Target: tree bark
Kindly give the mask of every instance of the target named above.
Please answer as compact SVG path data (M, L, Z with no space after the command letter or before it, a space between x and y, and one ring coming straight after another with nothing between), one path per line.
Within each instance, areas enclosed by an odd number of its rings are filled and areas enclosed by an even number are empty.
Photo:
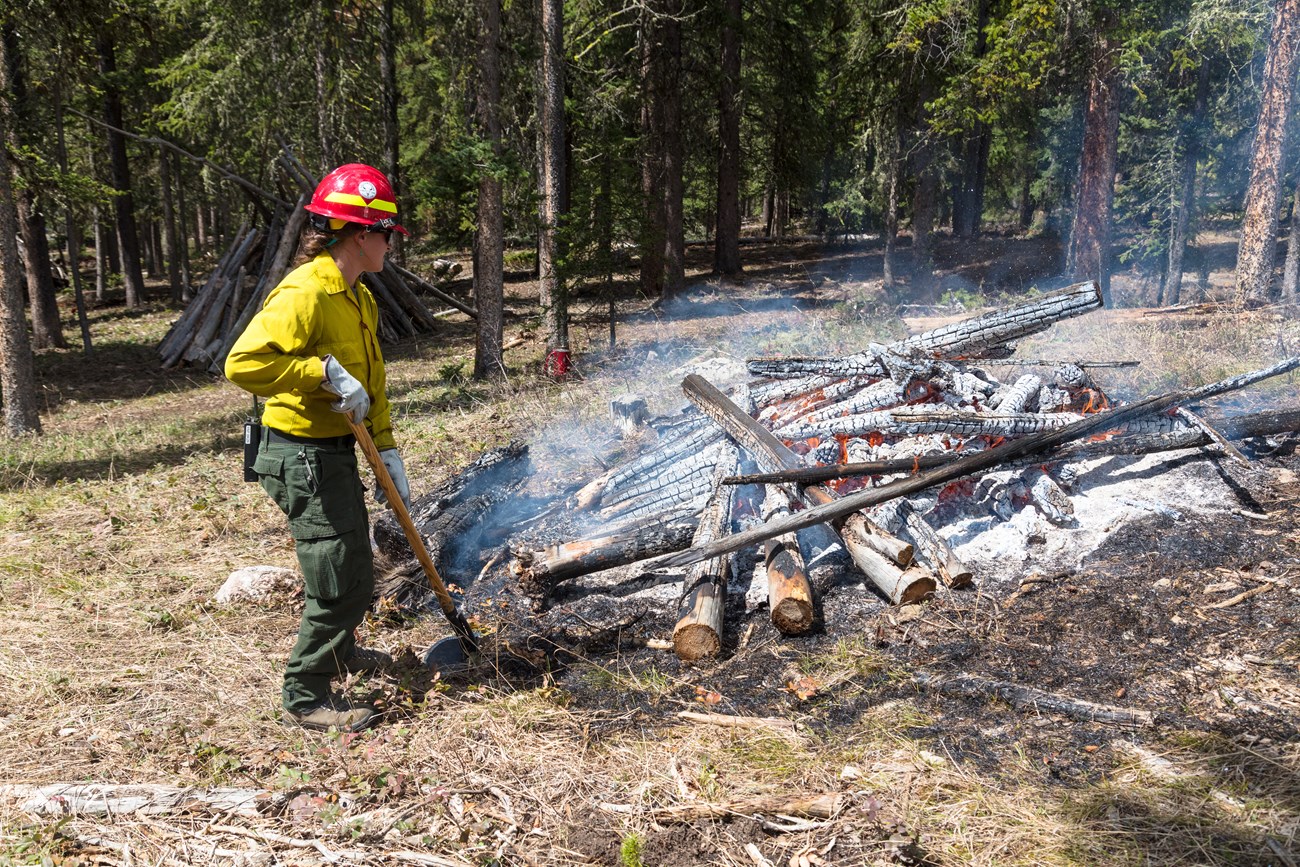
M321 150L322 172L331 170L335 165L333 142L329 112L330 98L328 76L329 55L332 47L330 37L333 31L334 12L332 0L317 0L317 27L311 41L314 47L313 67L316 98L317 126L318 139Z
M724 277L735 279L743 275L739 244L741 217L739 204L741 89L741 55L743 19L742 0L724 0L722 13L719 106L719 138L717 192L717 223L715 237L714 272Z
M1203 58L1198 70L1196 94L1192 116L1183 134L1183 158L1181 190L1172 222L1167 267L1158 304L1177 305L1180 301L1184 259L1190 227L1193 223L1195 212L1196 171L1200 156L1204 121L1207 109L1210 72L1208 60Z
M11 162L18 222L23 242L22 256L30 305L33 349L66 348L56 299L45 218L31 181L21 182L22 166ZM4 139L14 155L20 154L23 143L18 129L32 130L36 125L28 95L16 33L12 25L6 25L3 32L14 123L5 127Z
M11 437L41 431L41 426L37 407L34 368L23 303L23 288L17 247L18 221L15 207L7 149L0 145L0 393L3 397L5 433ZM0 129L14 129L14 118L11 105L7 56L0 56ZM0 55L7 55L3 40L0 40Z
M641 186L643 210L640 243L640 288L643 296L657 298L662 295L664 284L664 252L666 233L665 198L663 194L664 172L662 150L662 75L659 70L662 64L661 29L658 17L653 9L643 7L640 38L641 132Z
M503 323L504 239L502 185L492 165L482 171L478 187L478 222L475 245L474 280L477 315L477 332L474 374L475 379L495 379L504 376L502 341ZM478 0L479 14L478 47L478 115L479 133L489 146L495 163L502 156L502 135L499 114L501 95L501 61L500 56L501 0Z
M988 125L982 121L976 121L971 129L963 138L961 144L961 162L957 193L953 202L953 231L958 237L970 239L976 236L980 230L989 147L991 135ZM976 41L973 54L977 61L986 55L990 0L979 0L977 10Z
M114 197L116 232L124 282L126 307L133 308L140 306L146 296L140 260L140 251L125 136L115 130L123 128L121 93L115 80L116 66L115 50L111 34L105 29L101 29L96 37L103 98L104 120L111 128L105 131L109 150L112 185L119 194Z
M901 140L901 130L896 128L891 148L887 158L887 194L884 218L884 240L882 262L882 281L884 289L891 290L897 287L897 248L899 184L902 167Z
M545 324L547 349L568 348L568 305L565 285L559 270L559 229L566 192L565 163L563 45L563 0L541 0L542 47L541 56L541 101L539 190L540 230L538 255L540 302Z
M107 234L99 207L95 206L92 211L92 218L94 230L95 264L96 283L95 288L95 299L97 303L103 303L105 295L110 268L107 252Z
M163 217L163 255L165 260L172 301L179 304L182 300L183 288L181 277L179 244L175 217L176 213L173 200L173 188L169 155L164 148L159 148L158 158Z
M181 280L181 303L188 303L192 298L191 275L189 263L189 237L186 220L186 202L184 192L184 174L178 153L170 156L176 160L175 184L177 213L176 214L179 237L178 257L180 266Z
M659 94L663 101L662 116L663 171L664 181L661 192L664 199L664 270L662 296L666 298L682 293L685 289L684 189L684 145L682 133L682 18L684 11L681 0L668 0L662 27L663 36L661 73L663 77Z
M396 64L397 44L394 17L395 0L382 0L381 14L379 20L380 50L379 63L382 86L383 110L384 168L398 201L402 198L399 156L398 90L396 78ZM393 233L389 259L400 265L405 266L405 238L399 233Z
M1277 0L1263 77L1259 117L1252 153L1249 184L1247 188L1236 272L1236 303L1239 308L1268 302L1275 260L1279 218L1279 203L1288 133L1288 120L1300 56L1300 0Z
M1067 251L1067 274L1078 279L1096 279L1100 285L1105 306L1112 306L1109 285L1109 261L1114 179L1117 157L1120 84L1117 41L1111 33L1105 32L1098 36L1094 47L1084 120L1084 137L1080 161L1076 214Z
M1280 294L1284 303L1295 304L1300 298L1297 285L1300 274L1300 176L1298 176L1293 197L1287 251Z
M88 356L92 353L92 340L87 316L80 264L80 258L83 242L80 224L70 202L65 209L65 229L70 277L73 286L75 306L82 339L83 353ZM67 172L68 164L63 115L62 91L56 86L55 95L56 144L56 154L60 170Z

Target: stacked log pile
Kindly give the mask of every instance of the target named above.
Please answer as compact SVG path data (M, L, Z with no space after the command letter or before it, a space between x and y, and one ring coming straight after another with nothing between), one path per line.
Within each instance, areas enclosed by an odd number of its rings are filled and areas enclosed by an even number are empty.
M303 191L292 211L272 202L270 223L264 227L243 225L201 288L161 342L158 349L164 369L185 365L206 366L212 373L220 373L231 347L270 293L291 268L308 214L303 208L316 184L287 151L280 163ZM433 297L455 310L475 318L475 308L437 287L434 282L452 279L461 269L457 263L437 259L434 280L427 280L388 261L381 273L366 273L362 278L375 297L379 308L379 338L386 343L437 331L438 321L416 290Z
M1054 524L1071 524L1071 461L1097 454L1219 444L1225 440L1214 421L1189 420L1179 406L1300 366L1300 358L1194 392L1181 392L1115 408L1088 373L1096 364L1060 362L1049 372L1026 373L1004 382L992 374L1014 350L1014 341L1102 306L1097 284L1088 281L1019 305L840 358L752 358L748 368L755 378L725 394L698 376L687 376L682 388L696 409L664 427L654 448L586 483L568 502L569 511L588 514L599 532L539 549L516 543L512 570L539 609L564 580L641 561L637 577L685 566L673 646L684 660L712 655L720 647L722 596L727 585L727 553L760 543L773 625L790 635L805 631L812 623L811 563L836 548L893 604L926 599L940 585L961 589L975 580L939 532L950 514L986 511L1008 518L1012 510L1033 506ZM1234 434L1294 429L1295 412L1234 422ZM746 515L728 489L744 484L763 485ZM743 475L728 475L741 463L758 469Z

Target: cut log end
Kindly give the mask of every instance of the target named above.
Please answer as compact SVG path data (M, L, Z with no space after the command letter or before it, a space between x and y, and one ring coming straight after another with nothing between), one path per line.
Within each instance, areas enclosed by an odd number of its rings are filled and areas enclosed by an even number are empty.
M674 653L685 662L693 662L717 655L721 648L721 639L711 625L691 621L687 623L684 617L684 622L680 622L674 632L672 641Z
M807 632L813 624L814 608L809 600L792 597L788 597L779 601L771 610L771 620L774 626L782 633L788 635L795 635Z
M910 569L905 571L897 587L897 604L914 604L933 597L936 590L936 581L930 573L917 569Z

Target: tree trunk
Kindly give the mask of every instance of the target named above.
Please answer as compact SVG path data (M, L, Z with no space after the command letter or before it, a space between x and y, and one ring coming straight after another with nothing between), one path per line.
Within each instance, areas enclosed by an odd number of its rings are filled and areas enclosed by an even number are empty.
M958 194L954 196L954 210L953 231L956 236L969 239L978 234L982 220L982 212L990 136L989 125L977 120L962 141L960 174ZM974 57L978 60L985 56L987 49L987 34L990 0L979 0L977 12L976 41L974 48Z
M1032 225L1035 204L1032 195L1031 185L1036 175L1036 165L1028 162L1022 173L1019 206L1018 226L1023 231L1028 230Z
M504 376L502 341L503 321L503 267L504 241L502 185L495 172L495 164L502 157L502 137L499 113L501 93L500 33L501 27L501 0L478 0L479 14L478 45L478 120L480 136L490 145L494 165L485 167L479 179L474 271L475 300L478 313L474 377L478 379L494 379Z
M659 71L662 62L661 27L654 10L643 8L640 50L641 108L641 176L643 211L641 231L640 288L643 296L657 298L662 295L664 283L664 250L666 234L665 198L663 194L664 174L662 136L662 76Z
M384 167L398 201L402 198L399 157L398 91L396 79L396 62L397 44L394 17L395 0L382 0L380 23L380 50L379 63L382 86L383 106ZM393 233L390 257L397 265L405 266L405 238L399 233Z
M113 80L116 69L115 48L109 31L101 29L97 36L97 48L104 104L104 121L109 127L106 132L110 161L112 185L119 193L114 199L117 238L125 289L125 303L128 308L139 307L146 296L141 268L140 252L125 137L116 130L124 127L120 90Z
M1247 188L1236 272L1236 303L1238 307L1267 302L1273 274L1279 219L1279 203L1287 141L1288 119L1300 55L1300 0L1277 0L1262 84L1259 119L1252 153L1249 184Z
M934 263L934 230L939 192L939 172L935 158L937 147L928 128L928 113L926 107L934 88L928 76L922 73L916 96L912 153L914 174L916 179L912 205L912 260L911 277L913 296L919 300L931 298L935 286Z
M107 234L99 207L97 205L92 212L92 217L94 229L95 265L96 282L95 289L95 299L97 303L102 304L104 300L110 270L106 246L106 238Z
M4 421L6 434L12 437L40 431L41 427L37 409L34 367L23 302L23 289L17 245L18 221L15 207L7 149L0 145L0 392L3 396ZM14 117L11 109L8 65L4 41L0 39L0 129L14 129Z
M741 218L739 205L741 86L742 0L724 0L721 36L721 78L719 94L719 138L717 192L717 221L714 256L714 272L724 277L737 279L743 274L739 244Z
M1284 303L1293 304L1300 300L1297 285L1300 274L1300 176L1297 176L1291 211L1288 242L1281 289L1281 297Z
M608 346L612 350L616 344L616 329L617 309L613 278L614 263L612 248L613 229L611 224L613 175L613 155L610 149L605 148L601 157L600 182L594 205L594 214L597 238L597 259L600 272L603 276L604 292L608 302Z
M11 162L17 216L23 244L21 251L31 311L32 337L33 348L66 347L58 310L50 258L45 218L35 194L35 184L21 181L22 166ZM19 128L31 130L35 124L29 102L16 33L12 25L5 25L2 36L4 41L14 123L5 125L3 139L15 155L22 153L23 142L19 135Z
M894 290L897 286L897 247L899 183L902 166L901 143L901 130L896 128L893 134L892 146L888 154L886 187L887 193L883 225L884 240L882 262L882 283L885 290Z
M65 231L68 255L68 268L73 288L75 305L83 346L83 353L88 356L92 353L92 342L88 321L80 265L80 256L83 244L80 224L70 203L65 209ZM68 164L63 115L62 91L56 85L55 92L56 149L56 157L61 171L68 172Z
M316 96L317 130L322 162L321 168L323 172L331 170L335 165L332 134L330 128L331 122L329 114L330 97L328 75L329 56L332 48L330 36L333 31L334 10L332 0L319 0L317 7L317 17L318 25L312 41L314 48L314 81Z
M196 247L196 251L200 256L206 251L209 237L206 206L203 201L202 190L202 177L200 177L200 199L195 205Z
M165 149L159 148L158 159L163 218L162 250L166 265L167 275L171 291L171 298L174 303L180 303L182 296L182 285L180 269L180 256L175 217L170 161Z
M1117 156L1119 113L1120 79L1116 39L1111 33L1102 33L1095 43L1084 120L1084 133L1078 182L1077 210L1067 251L1067 274L1078 279L1096 279L1101 287L1105 305L1112 306L1109 287L1109 254L1113 198L1113 186Z
M541 64L541 121L539 133L540 151L539 181L540 234L538 255L540 302L545 323L547 349L568 348L569 343L566 288L558 266L559 249L558 237L566 186L565 163L563 49L563 0L541 0L542 41Z
M161 227L157 219L152 218L147 221L148 229L147 233L149 256L150 263L148 269L149 276L156 279L162 277L166 269L165 258L163 252L162 234Z
M1196 93L1192 117L1184 131L1181 193L1177 202L1171 228L1171 235L1167 266L1162 288L1162 297L1157 302L1176 306L1180 302L1184 255L1186 250L1189 228L1194 218L1196 207L1195 199L1196 171L1200 156L1202 132L1208 101L1209 77L1209 61L1203 58L1198 71Z
M179 244L178 253L181 276L181 303L187 303L192 299L191 278L189 263L189 236L186 221L186 203L184 191L185 185L183 167L180 162L179 154L173 154L176 161L175 186L177 201L177 226L179 234Z
M681 0L669 0L662 26L663 40L661 65L662 83L659 94L663 101L662 154L664 183L661 192L664 199L664 269L662 296L666 298L682 293L685 289L684 190L684 144L682 134L682 18L684 11Z

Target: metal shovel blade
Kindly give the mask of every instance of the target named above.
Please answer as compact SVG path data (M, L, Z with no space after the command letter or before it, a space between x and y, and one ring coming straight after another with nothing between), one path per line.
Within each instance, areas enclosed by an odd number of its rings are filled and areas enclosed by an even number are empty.
M450 636L433 643L426 652L423 659L425 665L430 669L444 671L451 669L461 669L470 667L473 663L471 659L466 653L459 638L455 636Z

